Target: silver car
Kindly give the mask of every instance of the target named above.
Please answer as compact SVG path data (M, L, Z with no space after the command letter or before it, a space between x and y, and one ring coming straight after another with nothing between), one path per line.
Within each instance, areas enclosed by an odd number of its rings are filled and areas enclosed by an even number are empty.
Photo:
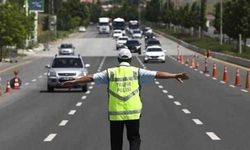
M53 92L54 90L54 88L66 88L62 86L62 84L65 80L66 81L77 79L87 75L88 71L87 68L91 65L87 64L85 66L81 56L80 55L76 56L68 55L62 55L58 56L56 55L53 60L51 65L47 65L46 68L48 68L47 81L47 88L48 92ZM83 84L75 87L73 88L81 88L82 91L85 92L89 89L87 89L87 84Z
M59 51L59 55L74 55L74 52L75 48L72 44L64 43L62 44L58 47Z

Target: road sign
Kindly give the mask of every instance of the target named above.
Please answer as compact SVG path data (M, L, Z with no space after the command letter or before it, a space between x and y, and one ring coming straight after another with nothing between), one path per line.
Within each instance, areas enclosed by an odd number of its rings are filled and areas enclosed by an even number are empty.
M44 0L29 0L29 10L31 11L44 12Z

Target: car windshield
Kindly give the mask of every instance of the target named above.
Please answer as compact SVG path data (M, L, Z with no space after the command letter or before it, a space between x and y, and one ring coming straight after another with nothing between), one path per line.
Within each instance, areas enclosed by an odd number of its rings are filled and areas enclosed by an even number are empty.
M55 58L52 65L52 68L83 68L83 66L82 62L80 58Z
M74 47L70 44L63 44L62 43L61 48L72 48Z
M160 42L156 40L151 40L153 41L148 41L148 43L146 44L151 45L160 45Z
M132 33L137 33L137 34L142 32L139 31L135 31Z
M114 33L121 33L121 31L114 31Z
M119 40L127 40L127 38L119 38Z
M135 40L131 40L126 42L128 43L126 44L133 45L134 44L135 45L139 44L139 41Z
M150 48L146 51L151 52L161 52L163 50L160 48Z

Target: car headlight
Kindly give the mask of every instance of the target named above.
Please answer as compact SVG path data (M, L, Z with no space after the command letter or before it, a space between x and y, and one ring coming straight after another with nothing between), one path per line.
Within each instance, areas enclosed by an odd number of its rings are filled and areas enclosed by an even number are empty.
M48 76L55 77L56 77L56 72L54 71L49 71L48 74Z

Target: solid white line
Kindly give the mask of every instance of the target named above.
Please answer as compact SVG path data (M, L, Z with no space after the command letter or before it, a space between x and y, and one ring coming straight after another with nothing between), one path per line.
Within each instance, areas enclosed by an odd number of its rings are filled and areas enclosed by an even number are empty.
M86 93L86 94L90 94L92 92L88 90Z
M168 95L169 100L170 99L174 99L174 96L170 95Z
M182 109L182 111L186 114L191 114L191 112L187 109Z
M161 85L157 86L162 89L164 87Z
M195 124L199 125L203 125L203 123L198 119L191 119L193 120Z
M55 133L51 134L49 134L44 140L44 142L50 142L55 138L57 134Z
M213 140L221 140L215 133L211 132L206 132L207 135Z
M155 84L159 84L159 82L157 81L155 81Z
M247 94L248 91L244 89L241 89L242 92L246 92Z
M82 102L79 102L75 105L78 107L82 105Z
M174 101L174 104L178 106L182 105L181 104L180 102L176 101Z
M168 93L168 91L166 90L162 90L163 93Z
M88 97L86 96L82 96L81 99L86 99Z
M76 112L76 110L72 110L67 114L70 115L74 115Z
M37 79L33 79L32 82L36 82Z
M89 86L89 89L93 89L93 86Z
M230 85L230 87L235 88L235 86L234 85Z
M28 81L26 84L25 82L25 85L29 85Z
M65 126L68 122L68 120L62 120L59 125L60 126Z

